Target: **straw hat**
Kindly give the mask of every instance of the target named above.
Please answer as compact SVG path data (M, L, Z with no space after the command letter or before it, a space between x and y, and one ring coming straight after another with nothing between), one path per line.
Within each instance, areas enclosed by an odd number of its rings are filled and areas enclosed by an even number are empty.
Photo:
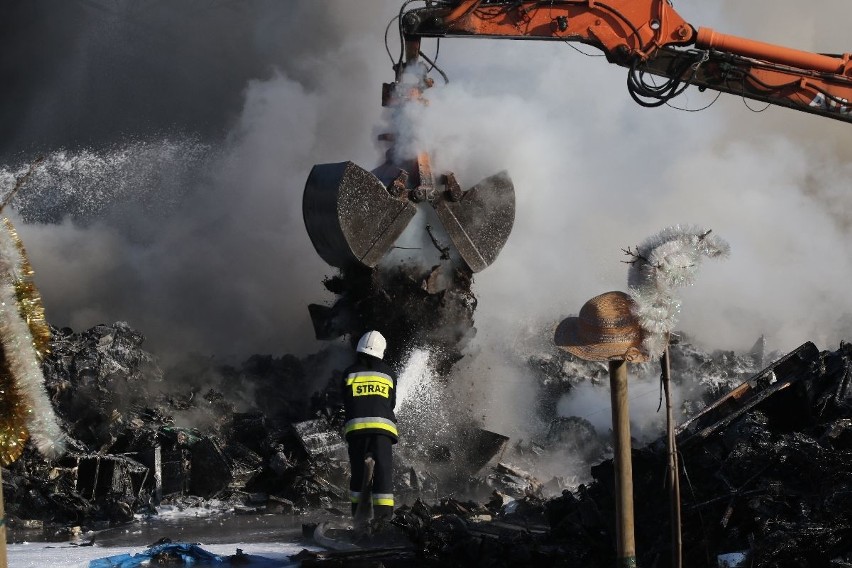
M643 362L648 360L648 356L640 350L643 337L642 328L630 308L635 305L631 297L623 292L611 291L597 296L587 301L582 307L578 317L570 317L560 322L556 329L554 339L557 346L582 359L592 361L625 360L629 362Z

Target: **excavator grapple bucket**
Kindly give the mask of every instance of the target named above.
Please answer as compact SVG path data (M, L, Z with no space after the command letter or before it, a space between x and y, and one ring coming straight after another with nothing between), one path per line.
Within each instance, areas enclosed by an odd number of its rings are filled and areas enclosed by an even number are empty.
M435 200L432 204L442 224L462 258L475 273L483 270L495 260L510 235L515 215L515 197L513 183L506 172L501 172L485 179L469 190L462 193L460 199L452 200L445 194Z
M376 175L348 161L343 163L319 164L314 166L307 180L303 197L303 211L304 221L310 238L319 255L330 265L341 269L359 263L373 268L388 252L415 214L417 208L407 200L393 198Z

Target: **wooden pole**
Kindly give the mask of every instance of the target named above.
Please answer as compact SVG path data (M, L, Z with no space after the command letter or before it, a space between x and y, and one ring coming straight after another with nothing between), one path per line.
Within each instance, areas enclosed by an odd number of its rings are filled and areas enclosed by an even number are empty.
M625 360L609 361L610 384L611 390L615 476L618 568L633 568L637 567L634 534L634 519L631 442L628 401L627 364Z
M668 476L670 491L670 513L672 548L672 568L682 568L682 550L681 517L679 479L679 469L674 426L673 406L670 385L670 372L669 347L667 346L661 359L662 377L666 401L667 423Z
M0 568L7 568L8 564L7 559L7 527L2 487L2 473L0 473ZM2 468L0 468L0 472L2 472Z

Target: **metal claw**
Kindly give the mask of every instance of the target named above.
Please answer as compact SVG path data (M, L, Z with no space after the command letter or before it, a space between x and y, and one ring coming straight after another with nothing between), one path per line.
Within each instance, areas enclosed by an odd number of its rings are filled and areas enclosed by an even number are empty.
M407 200L393 197L375 175L350 161L340 163L315 165L307 180L303 197L303 216L309 236L316 250L327 263L338 268L343 268L357 264L373 267L385 256L416 213L416 207Z
M494 262L509 236L514 222L515 210L514 186L507 173L503 171L485 179L468 191L462 192L461 197L456 200L452 194L444 193L431 203L444 227L462 258L474 272L479 272Z

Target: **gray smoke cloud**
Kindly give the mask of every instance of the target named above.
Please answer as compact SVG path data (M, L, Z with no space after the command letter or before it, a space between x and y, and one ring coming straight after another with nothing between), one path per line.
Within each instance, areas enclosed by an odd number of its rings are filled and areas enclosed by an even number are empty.
M852 164L847 142L849 125L783 108L767 107L724 94L702 112L687 112L668 107L645 109L632 102L625 87L625 70L557 43L481 41L473 39L441 42L441 61L452 83L428 91L429 107L413 107L407 116L411 137L434 152L435 170L453 170L466 187L499 170L507 169L515 182L518 210L513 233L495 264L476 277L478 335L471 347L482 360L466 367L489 369L486 384L479 386L482 407L489 409L483 423L513 434L537 430L535 417L507 410L506 402L527 391L532 382L523 360L532 353L518 337L524 327L535 330L577 312L586 300L607 290L626 290L627 268L621 248L636 245L663 228L681 223L708 227L731 244L731 258L704 266L694 286L683 290L679 328L704 348L746 350L763 334L770 349L787 351L811 339L821 348L832 348L852 335L852 299L846 291L852 272L852 259L847 251L852 229L852 197L845 182ZM840 53L848 50L836 32L838 14L852 12L849 5L828 1L804 7L764 2L689 3L675 7L693 25L805 50ZM686 109L700 109L712 103L717 94L690 89L671 104ZM636 412L632 415L637 432L660 426L659 414ZM606 407L606 388L601 394L601 407Z
M39 152L54 161L54 174L22 190L14 212L52 323L78 328L123 319L146 334L151 349L242 354L250 352L306 352L316 348L306 305L326 300L320 280L333 271L318 258L307 237L301 217L301 193L312 164L350 160L370 169L381 162L383 148L374 139L386 126L379 99L381 83L393 79L383 40L386 23L399 11L399 1L356 3L339 1L134 3L90 1L18 7L29 28L10 36L8 57L25 57L25 45L38 45L31 60L12 65L27 97L4 95L3 116L10 129L2 144L3 188ZM707 226L731 244L731 258L703 268L695 286L684 291L680 327L696 341L712 347L745 349L764 333L771 349L790 349L809 339L825 349L852 335L852 300L846 291L852 268L847 246L852 228L852 199L844 183L852 165L846 124L779 107L754 114L739 98L723 95L702 113L638 107L624 87L626 70L558 43L462 39L441 41L439 64L452 80L426 92L430 105L407 114L414 137L432 152L436 171L454 171L466 188L503 168L516 183L517 213L514 231L496 263L476 276L478 351L506 353L520 325L536 328L578 311L585 300L606 290L627 288L622 250L675 223ZM753 2L684 3L675 7L691 24L807 50L845 52L840 26L852 8L843 2ZM690 109L704 108L716 95L689 90L673 104ZM54 202L97 213L56 221ZM501 374L507 393L524 385L521 366ZM90 173L70 164L87 150L101 169ZM45 206L50 221L36 222L24 203ZM424 53L434 53L434 42L424 42ZM62 16L70 23L53 35Z
M24 53L23 45L38 44L32 59L12 66L29 98L6 95L3 108L11 128L3 147L0 180L7 191L37 154L47 158L6 212L12 214L29 254L50 322L79 329L124 319L147 336L146 347L161 357L195 351L226 356L262 352L304 353L316 348L306 304L329 299L321 280L333 271L314 252L302 222L301 201L304 184L312 164L350 159L365 164L378 163L382 151L372 131L380 121L380 84L393 78L382 41L386 22L395 14L396 2L372 3L370 9L338 2L95 2L41 3L17 9L28 35L10 34L8 53ZM68 26L58 36L52 33L64 17Z
M429 91L430 107L415 110L410 119L423 145L436 149L436 165L456 172L469 186L496 169L507 168L514 180L519 201L515 229L500 258L476 279L480 308L477 323L492 329L508 329L519 317L540 319L577 312L587 298L610 289L625 290L627 269L621 249L636 244L665 227L680 223L705 225L732 244L731 258L704 268L695 286L684 291L681 327L695 339L713 347L746 349L763 333L773 348L790 349L811 338L824 348L832 346L852 333L852 300L844 290L852 272L852 259L846 252L852 219L852 198L843 181L852 161L841 134L849 130L846 124L777 107L755 114L739 98L724 95L706 111L691 113L668 108L646 109L635 105L626 93L623 69L610 66L602 58L585 57L561 44L459 40L442 42L442 57L453 84ZM844 52L844 45L825 46L834 15L821 20L805 15L805 24L792 15L802 7L792 7L782 19L776 5L757 1L745 8L730 2L709 12L707 6L678 5L679 13L697 25L808 50ZM672 104L696 110L711 102L716 94L692 89ZM834 14L831 2L819 13ZM765 105L747 103L758 110Z

